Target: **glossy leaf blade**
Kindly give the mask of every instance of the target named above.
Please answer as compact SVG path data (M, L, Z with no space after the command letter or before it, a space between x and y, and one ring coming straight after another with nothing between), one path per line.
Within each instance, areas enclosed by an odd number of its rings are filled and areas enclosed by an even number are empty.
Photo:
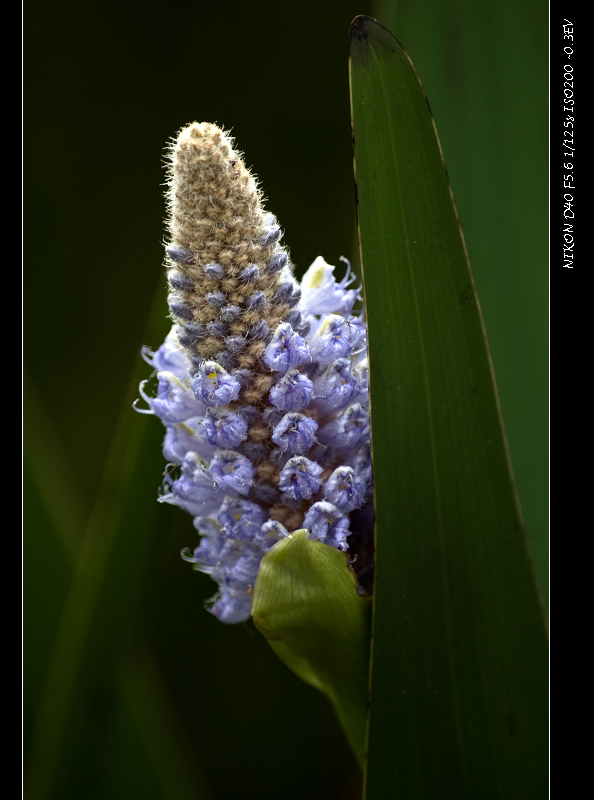
M350 79L360 242L369 334L374 473L376 492L376 566L366 800L388 797L424 798L544 798L547 786L547 646L543 619L525 544L480 311L434 123L421 83L408 56L391 33L369 17L358 17L351 27Z

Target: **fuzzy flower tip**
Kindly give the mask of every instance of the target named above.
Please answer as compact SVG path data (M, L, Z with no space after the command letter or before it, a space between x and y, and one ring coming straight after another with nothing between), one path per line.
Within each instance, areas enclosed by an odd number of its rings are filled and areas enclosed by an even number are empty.
M272 545L299 528L309 529L310 537L347 552L363 592L370 588L373 557L373 526L366 330L362 312L352 313L361 290L348 288L354 280L349 271L339 283L334 276L334 268L318 257L298 283L275 217L263 210L259 188L227 134L213 124L195 122L181 131L169 152L168 212L170 241L165 246L172 329L157 352L145 350L143 355L155 372L155 391L150 393L144 380L139 390L148 407L144 411L160 418L166 429L163 453L169 463L160 500L188 510L201 537L198 547L183 556L218 583L219 590L206 607L224 623L242 622L250 617L252 592L262 556Z

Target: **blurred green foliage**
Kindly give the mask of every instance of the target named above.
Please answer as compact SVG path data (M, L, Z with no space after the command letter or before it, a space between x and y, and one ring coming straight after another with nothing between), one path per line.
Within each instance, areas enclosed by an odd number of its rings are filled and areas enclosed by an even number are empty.
M347 69L347 27L357 13L376 16L395 33L414 59L430 98L463 225L491 345L520 496L541 581L547 574L547 7L543 0L506 1L489 7L470 0L393 3L384 7L338 0L321 3L167 2L33 3L24 8L25 383L24 640L24 740L28 798L74 798L356 798L361 791L358 770L326 699L290 674L251 625L226 628L201 609L215 585L180 561L179 551L197 540L188 515L155 502L162 467L160 423L130 411L137 383L149 373L139 355L141 344L157 346L167 331L163 258L162 152L165 141L190 120L210 120L232 129L283 227L294 261L301 272L320 253L334 264L342 254L357 261Z

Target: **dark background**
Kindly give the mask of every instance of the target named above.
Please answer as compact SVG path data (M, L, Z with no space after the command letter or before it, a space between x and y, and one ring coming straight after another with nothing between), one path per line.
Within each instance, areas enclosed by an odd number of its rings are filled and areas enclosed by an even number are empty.
M488 332L530 545L542 584L547 574L547 137L547 3L539 0L486 4L473 0L403 0L397 3L304 2L131 2L31 2L24 8L24 71L25 649L24 742L29 798L350 798L360 791L358 773L325 699L286 671L251 625L226 627L201 610L214 586L179 559L180 548L197 543L189 516L155 502L162 469L160 423L131 412L139 381L151 372L138 355L143 344L158 346L167 331L163 263L163 147L179 128L192 120L216 122L231 131L263 186L269 209L279 217L294 262L302 272L318 254L335 264L342 254L357 262L348 80L348 25L357 14L372 14L395 33L412 57L429 94L462 222Z

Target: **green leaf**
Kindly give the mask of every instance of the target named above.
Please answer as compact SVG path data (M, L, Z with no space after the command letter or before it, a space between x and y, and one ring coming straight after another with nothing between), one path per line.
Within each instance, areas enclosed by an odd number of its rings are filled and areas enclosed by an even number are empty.
M376 562L366 798L511 798L547 796L547 643L543 617L526 548L480 310L436 131L424 91L410 59L392 34L370 17L356 17L350 29L350 80L360 243L369 335L374 474L376 498Z
M348 568L346 555L333 547L309 539L309 531L301 530L280 541L269 550L262 560L254 591L252 615L255 624L284 663L302 679L326 694L331 701L351 746L361 765L363 761L367 700L369 639L369 599L358 596L356 576Z

